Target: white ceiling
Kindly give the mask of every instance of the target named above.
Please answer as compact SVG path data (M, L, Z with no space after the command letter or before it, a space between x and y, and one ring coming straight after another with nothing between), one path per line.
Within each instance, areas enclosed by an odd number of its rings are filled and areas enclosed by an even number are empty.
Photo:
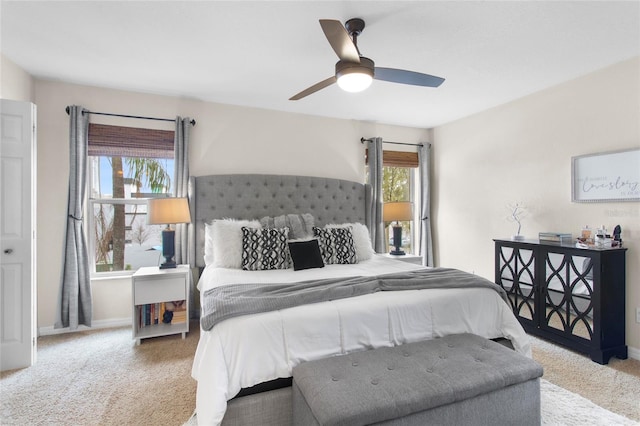
M90 85L300 113L427 128L455 120L625 60L640 55L640 1L408 1L142 1L1 1L1 52L35 77ZM439 88L426 88L375 81L367 91L353 95L342 91L335 85L296 102L287 99L307 87L333 75L336 58L318 23L318 18L344 21L353 17L363 18L367 24L358 44L362 54L374 60L377 66L407 69L447 78Z

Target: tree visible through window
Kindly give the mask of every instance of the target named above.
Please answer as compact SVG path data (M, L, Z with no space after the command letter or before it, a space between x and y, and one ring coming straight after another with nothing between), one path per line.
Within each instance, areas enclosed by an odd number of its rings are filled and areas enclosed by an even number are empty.
M411 169L404 167L383 167L383 179L382 184L383 202L410 201L410 175Z

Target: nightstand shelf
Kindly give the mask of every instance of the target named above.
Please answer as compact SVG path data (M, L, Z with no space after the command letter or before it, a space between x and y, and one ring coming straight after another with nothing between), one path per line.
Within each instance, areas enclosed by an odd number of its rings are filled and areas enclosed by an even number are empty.
M386 256L385 257L409 263L417 264L418 265L422 265L422 256L413 254L397 255L392 255L388 253L384 255Z
M185 333L188 332L188 327L187 323L171 324L167 324L162 323L140 328L137 333L134 337L139 343L141 339L163 336L181 333L183 334L183 338L185 338Z
M188 265L180 265L175 269L160 269L156 267L143 267L132 275L133 315L132 337L136 340L136 344L140 344L141 339L181 333L184 340L189 329L189 285L191 280L190 269ZM163 323L163 313L174 310L170 323ZM174 302L180 304L179 308L175 309Z

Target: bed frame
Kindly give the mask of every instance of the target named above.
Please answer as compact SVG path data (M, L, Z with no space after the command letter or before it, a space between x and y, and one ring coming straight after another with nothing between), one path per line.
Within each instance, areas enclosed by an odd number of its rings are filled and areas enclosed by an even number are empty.
M233 174L191 177L189 181L189 199L193 225L189 240L196 242L190 246L190 259L195 259L191 266L204 267L204 225L214 219L230 218L243 219L259 219L266 216L276 216L286 214L310 213L314 216L316 225L321 226L331 223L342 223L361 222L371 228L369 213L371 202L371 187L361 183L338 179L302 176L251 174ZM222 425L249 425L281 426L291 424L291 387L285 387L231 399Z

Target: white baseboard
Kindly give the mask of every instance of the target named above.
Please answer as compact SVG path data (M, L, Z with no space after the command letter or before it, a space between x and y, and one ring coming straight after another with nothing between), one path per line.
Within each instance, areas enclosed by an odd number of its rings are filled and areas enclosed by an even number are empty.
M71 330L67 327L68 328L55 329L53 326L41 327L38 330L38 336L56 335L58 334L71 333L79 331L86 331L96 329L115 328L113 327L131 326L132 322L131 318L115 318L117 319L97 320L92 322L92 327L87 327L83 325L80 325L77 330Z
M631 347L628 347L628 354L629 358L635 359L640 361L640 349Z

